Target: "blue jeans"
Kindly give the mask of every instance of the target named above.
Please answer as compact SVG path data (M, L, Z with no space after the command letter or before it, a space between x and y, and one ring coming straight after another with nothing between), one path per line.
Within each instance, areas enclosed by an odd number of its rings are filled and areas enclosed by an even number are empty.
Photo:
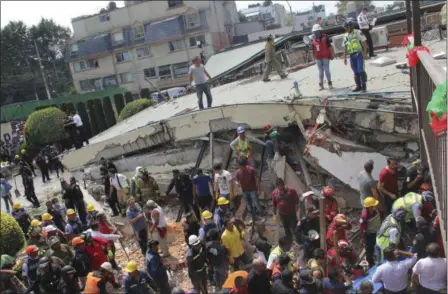
M2 196L3 201L4 200L6 212L9 213L10 213L10 208L9 195L5 196Z
M262 214L262 208L259 201L258 196L256 191L248 191L244 192L243 190L243 195L245 200L248 211L250 213L258 214L260 217Z
M213 266L213 279L218 290L222 290L222 286L225 282L228 276L228 266L226 262L225 264L218 266Z
M367 77L365 73L364 60L364 58L362 52L358 52L350 55L350 64L356 78L357 75L360 79L360 84L365 85L367 81L366 80Z
M208 83L205 83L201 84L196 84L196 92L197 94L199 110L204 108L203 103L203 93L205 93L207 101L207 106L208 108L212 107L212 97L209 85Z
M330 63L329 59L317 59L315 60L319 71L319 84L323 84L324 74L325 73L326 78L329 83L331 83L331 76L330 69L329 65Z

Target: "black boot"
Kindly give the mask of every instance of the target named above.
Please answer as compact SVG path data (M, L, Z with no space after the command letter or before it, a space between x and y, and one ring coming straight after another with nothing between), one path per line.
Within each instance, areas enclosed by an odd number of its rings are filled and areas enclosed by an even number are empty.
M366 92L367 90L366 88L367 76L366 72L362 72L360 75L360 82L362 86L361 87L361 92Z
M366 86L366 84L362 84L361 88L361 92L364 93L367 91Z
M357 92L361 91L361 79L360 75L356 74L354 77L355 83L356 83L356 87L353 91L352 89L352 92Z

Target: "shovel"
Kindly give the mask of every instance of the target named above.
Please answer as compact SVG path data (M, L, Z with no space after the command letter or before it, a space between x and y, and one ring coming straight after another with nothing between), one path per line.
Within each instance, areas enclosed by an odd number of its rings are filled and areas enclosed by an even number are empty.
M22 195L21 194L20 192L17 188L16 179L17 178L13 177L14 178L14 182L15 186L14 193L17 199L18 198Z

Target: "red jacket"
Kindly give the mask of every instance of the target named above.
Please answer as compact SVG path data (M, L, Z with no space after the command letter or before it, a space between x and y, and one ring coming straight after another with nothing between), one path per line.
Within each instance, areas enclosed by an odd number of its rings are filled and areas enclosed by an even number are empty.
M328 59L330 58L332 54L330 48L328 38L326 34L322 34L320 38L314 38L312 43L313 47L313 51L315 59Z
M345 231L351 229L351 224L347 223L345 227L339 226L336 225L334 221L329 225L327 233L327 246L329 247L333 247L334 245L333 238L334 234L337 234L338 238L337 240L344 240L348 242L347 237L346 239Z
M98 224L98 228L99 232L103 233L104 234L112 234L113 230L113 228L106 222L99 222Z
M332 197L328 197L324 199L324 212L325 218L328 223L331 223L333 219L338 213L338 204L336 200Z
M86 251L91 261L93 271L94 270L98 270L100 267L102 263L107 262L109 261L107 256L105 252L105 249L107 252L107 241L103 239L95 237L92 237L92 241L90 245L86 244Z

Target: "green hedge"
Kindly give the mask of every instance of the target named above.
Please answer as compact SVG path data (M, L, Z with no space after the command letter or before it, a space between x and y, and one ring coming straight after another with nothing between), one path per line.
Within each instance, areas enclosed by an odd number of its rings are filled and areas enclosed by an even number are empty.
M93 100L89 100L88 102L87 100L87 107L89 114L91 125L91 130L92 136L94 136L98 134L100 132L97 117L94 106Z
M20 252L25 245L26 242L24 234L22 230L17 222L13 217L8 214L4 212L0 212L0 240L1 238L0 246L0 250L1 254L5 254L9 255L13 257L19 252Z
M125 120L126 119L143 110L155 104L153 100L144 98L142 99L138 99L130 103L128 103L120 113L119 117L119 121Z
M51 144L57 142L66 138L66 133L64 128L65 120L65 114L60 110L54 107L36 111L31 114L28 118L25 124L25 134L28 145L39 146L47 144Z
M50 105L41 105L36 107L34 111L35 111L39 110L53 107L57 108L58 106L54 104Z
M102 101L104 114L105 114L106 121L109 128L115 125L116 123L115 113L110 99L109 97L104 97Z

